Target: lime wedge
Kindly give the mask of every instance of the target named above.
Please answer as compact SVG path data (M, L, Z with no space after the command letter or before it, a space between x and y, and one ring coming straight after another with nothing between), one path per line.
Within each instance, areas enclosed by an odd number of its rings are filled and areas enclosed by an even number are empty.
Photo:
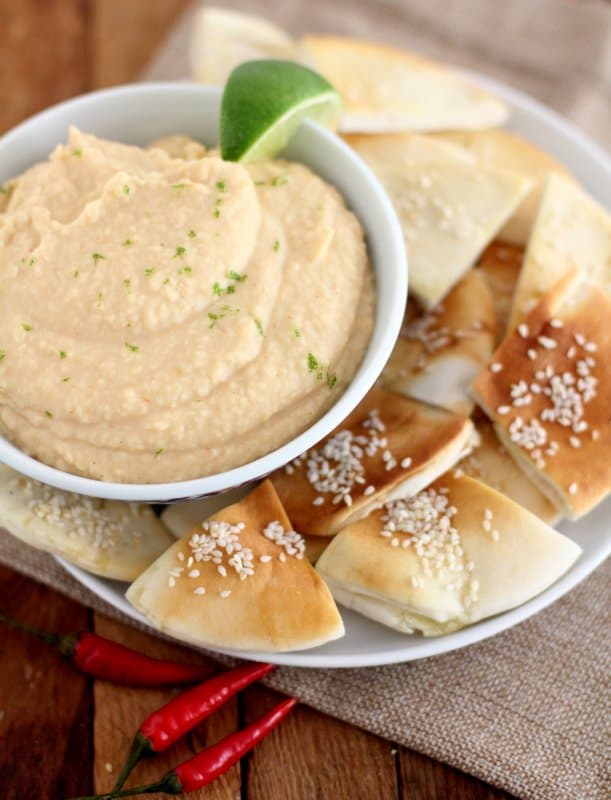
M338 124L341 112L341 101L338 93L331 84L314 71L293 62L273 60L259 60L240 64L230 75L223 94L220 127L220 145L222 158L230 161L251 162L269 159L284 148L302 121L306 116L330 127Z

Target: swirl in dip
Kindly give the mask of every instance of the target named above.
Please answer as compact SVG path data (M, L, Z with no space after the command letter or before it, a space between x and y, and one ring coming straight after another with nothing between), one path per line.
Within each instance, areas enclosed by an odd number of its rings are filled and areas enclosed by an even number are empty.
M58 147L50 157L14 180L0 197L0 405L0 431L23 450L50 465L85 476L118 482L160 482L190 479L238 466L281 445L313 423L337 398L357 370L371 335L374 307L373 282L362 229L336 190L301 164L273 161L246 167L223 160L184 137L172 137L147 150L102 140L72 129L68 145Z

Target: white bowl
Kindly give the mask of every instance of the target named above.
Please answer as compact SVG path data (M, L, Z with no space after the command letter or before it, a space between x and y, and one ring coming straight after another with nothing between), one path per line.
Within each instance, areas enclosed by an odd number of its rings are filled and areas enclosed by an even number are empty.
M331 409L307 430L276 450L244 465L218 474L181 482L152 484L130 484L99 481L68 473L39 462L0 436L0 461L30 477L56 487L86 495L112 499L164 503L216 493L261 478L313 446L344 420L372 386L388 359L401 326L407 294L407 269L403 238L397 217L384 191L372 173L360 159L341 139L315 123L307 121L302 125L282 156L304 163L339 190L364 227L376 280L377 306L373 335L362 363L349 386ZM217 144L221 95L220 89L192 84L156 83L132 85L90 93L55 106L27 120L0 139L0 183L24 171L34 163L45 160L57 144L66 141L69 125L75 125L86 132L128 144L145 145L154 139L176 133L186 134L209 145ZM31 298L35 303L43 298Z

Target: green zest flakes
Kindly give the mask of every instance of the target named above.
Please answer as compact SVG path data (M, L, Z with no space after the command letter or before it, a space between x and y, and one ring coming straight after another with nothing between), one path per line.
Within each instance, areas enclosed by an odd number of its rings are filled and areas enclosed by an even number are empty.
M309 372L313 372L319 369L319 364L317 359L311 351L307 356L307 367Z
M218 313L214 312L208 312L207 316L210 321L209 328L214 328L216 324L230 313L239 313L240 309L239 308L231 309L229 305L225 304L219 308Z
M280 247L280 243L279 240L275 240L275 241L272 248L274 250L272 251L278 252Z
M99 309L102 305L103 297L103 293L101 290L98 294L98 299L97 306Z
M32 325L31 325L27 323L22 323L22 328L25 332L29 332L33 330Z
M124 287L127 294L131 294L131 280L126 278L123 282Z
M77 279L79 276L79 271L77 270L75 270L73 274L74 279Z
M130 194L131 189L130 189L129 185L125 184L124 184L123 188L123 192L126 196Z
M246 273L241 274L232 270L227 273L227 277L232 281L239 283L242 283L246 281L248 277Z
M45 410L45 415L50 418L54 417L53 416L52 412L49 410Z
M220 209L217 205L213 211L213 217L215 218L219 218L220 216Z
M189 266L183 266L177 270L178 274L191 274L193 269Z
M66 376L62 378L62 382L67 383L65 382L69 382L71 379L71 377L70 376Z
M262 338L264 335L264 331L262 323L260 319L255 319L254 321L257 329L259 333Z
M293 329L293 333L296 338L300 338L301 337L301 333L299 328L298 327L294 327Z
M288 182L288 177L285 175L280 175L272 178L270 182L272 187L282 186Z
M182 258L185 254L187 249L183 246L177 246L174 253L173 258Z
M133 245L133 241L132 240L128 238L123 241L122 244L123 247L128 247Z
M195 231L196 230L191 229L188 233L188 237L192 239L196 237L197 235Z
M326 375L326 382L329 389L333 389L337 382L337 377L335 373L331 373L327 368Z
M163 447L159 447L154 453L154 457L158 457L164 452L164 448Z
M155 271L155 268L156 267L152 266L144 270L144 274L145 278L149 278L153 275Z
M230 282L225 288L217 281L213 284L212 291L214 296L220 297L224 295L229 295L235 293L236 289L235 283L244 283L248 277L246 273L242 274L232 270L227 273L227 277Z
M61 359L65 359L67 358L67 354L64 350L60 350L59 353L59 358Z
M139 347L138 346L131 343L126 340L124 343L124 345L129 351L133 352L137 352L139 351Z
M81 157L83 153L82 149L78 148L73 150L72 151L72 156L77 157Z
M92 255L93 262L97 264L98 261L102 260L106 260L106 257L100 253L94 252Z
M226 192L227 190L226 184L225 181L217 181L216 186L217 190L221 191L222 192Z
M2 349L0 349L0 364L6 357L6 352Z

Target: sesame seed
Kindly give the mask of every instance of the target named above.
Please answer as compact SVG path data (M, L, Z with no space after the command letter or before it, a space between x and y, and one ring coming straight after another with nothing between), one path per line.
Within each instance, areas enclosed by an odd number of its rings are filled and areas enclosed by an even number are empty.
M203 595L207 592L206 591L205 587L201 586L197 586L192 592L196 595Z
M259 557L259 561L262 563L267 563L271 561L272 560L272 556L268 554L264 554Z
M563 327L563 321L559 319L553 318L549 320L549 325L553 328L554 328L558 329Z
M572 482L568 488L568 493L571 495L575 495L578 491L578 485L576 482Z
M104 766L105 770L109 773L112 773L113 771L113 766L110 762L106 762Z
M489 368L491 372L495 373L499 373L503 368L503 364L502 364L498 362L495 362L491 363Z
M312 500L312 505L317 506L319 506L325 503L324 497L320 496L318 496Z
M511 407L507 405L502 405L497 408L497 413L500 415L504 415L508 414L511 410Z
M221 598L225 598L229 597L232 593L232 591L230 590L224 590L220 592L220 596Z
M571 345L567 351L566 356L571 359L575 357L577 353L577 348L573 345Z
M497 529L493 529L495 530L492 530L491 535L492 538L495 542L499 540L500 536L499 532Z
M178 560L180 561L184 561L185 557L183 552L178 552L177 555Z
M190 578L196 578L200 576L200 571L197 569L193 569L189 571L188 576Z
M217 569L218 573L223 577L227 577L227 571L225 567L221 564L220 563L217 567Z
M535 348L529 348L527 352L527 355L530 360L534 360L536 359L538 354Z
M284 562L286 562L286 555L284 552L280 552L278 556L279 561Z
M519 335L523 338L527 338L529 335L529 330L528 325L524 324L526 323L520 323L522 324L518 325L517 331Z
M402 459L401 463L401 467L405 469L406 469L410 467L412 463L412 458L410 457L406 457Z
M369 496L375 493L375 487L372 485L368 485L365 489L363 493L365 496Z
M176 580L174 576L170 576L168 580L168 586L171 588L175 587L176 583Z
M569 438L569 442L570 446L574 448L578 448L581 447L581 442L579 438L575 436L570 436Z
M556 348L557 344L556 340L546 336L538 336L537 341L540 345L546 349L550 350Z

